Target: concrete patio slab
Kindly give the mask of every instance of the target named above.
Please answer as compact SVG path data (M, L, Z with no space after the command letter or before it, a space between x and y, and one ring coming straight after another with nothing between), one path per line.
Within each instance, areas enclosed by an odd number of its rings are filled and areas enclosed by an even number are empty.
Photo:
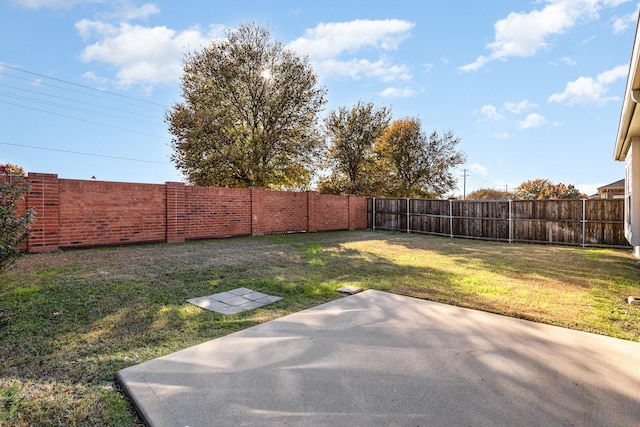
M640 419L640 343L632 342L371 290L352 295L119 371L117 377L149 426L197 426L288 425L315 426L356 425L445 426L637 426Z

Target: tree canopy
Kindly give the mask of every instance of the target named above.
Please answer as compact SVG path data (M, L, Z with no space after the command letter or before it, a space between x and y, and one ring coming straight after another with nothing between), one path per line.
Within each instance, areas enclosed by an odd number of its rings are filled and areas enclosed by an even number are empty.
M514 190L514 198L518 199L531 200L556 199L569 199L584 198L588 196L583 194L571 184L567 185L561 183L555 184L551 181L547 179L534 179L522 183Z
M483 188L474 191L465 196L465 200L507 200L513 197L512 193L503 190L499 190L488 188Z
M387 128L381 137L376 143L375 151L378 156L380 168L385 179L384 195L392 197L439 197L455 188L456 180L453 175L453 169L464 162L466 156L455 148L460 140L450 131L440 135L435 131L428 135L423 132L420 119L413 117L405 117L404 119L396 120Z
M171 159L191 184L207 186L307 189L320 168L329 173L318 181L318 191L331 194L382 195L396 197L439 197L456 186L451 170L464 161L465 155L456 149L459 140L452 132L424 134L419 119L410 117L391 123L391 109L360 101L350 108L340 107L327 116L321 130L319 116L326 102L326 90L320 85L307 57L300 57L271 38L269 31L254 24L247 24L228 32L226 39L213 41L209 47L186 55L181 83L181 99L166 112L165 118L173 137Z
M318 188L320 192L337 194L373 195L379 182L377 163L374 154L374 145L384 132L390 121L390 110L385 107L377 107L372 103L358 102L351 108L341 107L336 111L332 111L325 121L326 132L330 141L326 161L327 165L331 170L331 174L320 181Z
M269 31L254 24L248 24L228 32L226 40L213 41L211 45L186 57L181 82L182 102L176 103L165 115L172 135L173 161L192 184L237 187L259 186L267 188L305 188L311 180L323 141L319 126L319 114L324 107L326 90L319 86L317 77L307 59L298 56L279 42L271 40Z
M359 102L350 109L342 107L330 114L325 123L328 137L330 141L327 164L331 171L330 175L320 181L318 191L322 193L396 197L438 197L455 188L456 181L453 175L453 169L464 161L466 155L455 148L460 140L449 131L441 135L435 131L428 135L423 132L421 121L415 117L409 117L391 122L391 113L387 107L377 107L372 103Z

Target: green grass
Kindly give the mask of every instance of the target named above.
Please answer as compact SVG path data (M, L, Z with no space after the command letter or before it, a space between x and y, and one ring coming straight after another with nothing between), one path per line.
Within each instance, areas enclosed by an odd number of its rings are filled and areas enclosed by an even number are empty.
M636 341L640 340L640 307L626 304L628 295L640 295L640 267L628 250L599 249L495 243L406 234L364 231L354 232L284 235L194 242L178 244L67 251L24 256L0 276L0 425L94 425L129 426L141 423L113 378L120 369L341 297L334 289L347 284L383 290ZM279 302L259 309L227 317L186 304L185 299L228 290L242 286L284 298Z

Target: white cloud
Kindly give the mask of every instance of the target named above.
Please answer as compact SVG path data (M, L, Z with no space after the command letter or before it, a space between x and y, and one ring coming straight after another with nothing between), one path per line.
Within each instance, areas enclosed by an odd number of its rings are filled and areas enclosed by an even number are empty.
M99 37L105 38L111 36L117 35L118 31L118 28L111 24L98 21L93 21L88 19L84 19L75 23L75 27L78 32L83 39L87 39L95 34Z
M105 63L117 69L117 77L119 85L168 83L177 80L182 71L182 59L185 51L199 48L208 44L213 34L207 36L202 33L198 27L179 32L163 26L148 27L123 23L118 26L84 19L76 24L76 28L84 38L97 38L96 42L84 48L81 54L82 61L90 62L94 61Z
M399 88L393 87L389 87L380 92L379 95L386 98L407 98L413 96L416 91L409 87Z
M480 56L472 63L459 67L459 70L465 72L471 71L475 71L481 68L487 63L491 61L491 59L486 57L487 56Z
M144 19L153 14L159 13L160 9L153 3L145 3L139 7L134 4L133 0L121 0L109 2L102 0L12 0L15 4L28 9L39 9L43 8L60 9L71 9L80 4L105 3L114 8L115 12L107 13L101 12L97 14L102 20L113 19L118 19L122 21L127 21L135 19Z
M477 70L493 60L505 60L510 57L530 57L549 46L549 38L554 35L561 34L581 22L598 18L600 10L606 7L614 7L628 0L546 0L544 8L528 12L512 12L505 18L498 21L494 24L495 34L495 40L486 46L490 54L480 56L472 63L459 67L459 70L465 72Z
M520 114L525 111L532 108L537 107L537 105L532 103L528 100L523 100L516 103L512 102L506 102L503 107L508 111L514 114Z
M621 17L616 18L613 22L613 26L614 34L618 34L624 32L629 28L636 25L638 18L638 14L640 10L640 6L639 4L635 11Z
M608 70L598 75L597 78L598 82L605 84L611 84L619 79L626 78L628 73L628 65L621 65L609 70Z
M337 23L320 23L313 29L307 29L303 36L290 43L288 47L316 59L334 58L344 52L355 52L365 47L372 47L384 50L394 50L409 36L409 32L415 24L407 21L395 19L385 20L359 20Z
M207 34L197 27L179 31L162 26L152 27L130 24L128 20L145 18L159 11L156 6L149 3L137 7L128 0L124 0L113 14L103 14L99 20L84 19L76 23L76 29L83 38L92 41L82 50L81 59L87 62L99 62L115 68L118 85L170 83L177 80L182 71L182 61L184 52L209 45L211 38L224 36L218 27ZM391 63L384 54L395 49L409 36L414 24L406 21L391 20L368 20L323 24L305 32L305 36L297 39L288 46L302 54L309 54L315 70L321 77L370 78L384 82L405 81L413 78L407 65ZM406 89L396 91L393 96L409 96ZM110 23L113 18L122 23L115 25Z
M308 55L313 64L314 68L323 77L348 77L356 79L363 76L376 78L382 81L408 80L412 77L407 66L392 64L384 56L384 52L396 50L403 41L409 37L414 24L407 21L395 19L385 20L358 20L336 23L322 23L311 29L307 29L303 36L289 43L288 47L301 54ZM366 57L367 53L375 57Z
M538 127L542 126L546 123L546 119L542 115L535 113L531 113L523 120L519 122L519 129L526 129Z
M484 116L488 119L492 121L498 121L504 118L504 116L497 111L496 107L495 107L491 105L484 105L478 110L476 110L476 113L482 114Z
M331 59L314 64L314 69L320 76L346 77L356 79L363 77L375 78L381 81L386 82L401 80L407 80L411 78L410 70L404 65L397 65L391 64L383 59L378 60L373 62L367 59L354 59L346 61L342 61L335 59Z
M590 77L580 77L576 80L568 83L565 89L562 93L556 93L551 95L548 99L549 102L567 103L568 105L580 104L584 105L601 103L603 100L603 96L606 92L606 88L596 80Z
M472 172L483 175L483 176L487 176L488 174L487 168L477 163L472 163L474 164L469 165L469 170Z
M561 60L565 63L572 66L577 65L577 63L573 58L564 56L566 57L562 57Z
M108 13L101 13L97 16L102 20L115 20L119 21L144 20L150 16L159 13L160 9L155 4L149 3L144 4L138 7L130 0L122 0L115 4L115 11Z
M81 76L85 79L93 82L97 84L99 89L107 90L109 84L109 80L107 78L98 76L93 72L86 72Z
M493 134L494 138L501 140L505 140L509 138L510 136L511 135L507 132L503 132L499 133Z
M86 3L99 3L103 0L13 0L13 4L14 3L25 8L32 9L48 8L61 9L70 9L79 4Z
M573 105L577 104L584 105L592 105L603 104L607 102L617 100L617 97L606 97L608 90L608 86L618 80L626 77L628 72L628 66L622 65L606 71L598 75L595 79L591 77L580 77L574 81L567 83L564 91L560 93L554 93L548 98L548 102L552 102L565 103L569 105Z

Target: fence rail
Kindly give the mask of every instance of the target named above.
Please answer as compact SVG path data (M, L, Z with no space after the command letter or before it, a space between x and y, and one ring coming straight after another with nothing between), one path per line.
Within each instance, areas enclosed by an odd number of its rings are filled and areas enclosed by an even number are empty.
M483 201L371 198L368 202L368 227L374 229L430 234L454 237L511 242L545 243L580 246L611 247L630 247L624 235L624 199L590 199Z

